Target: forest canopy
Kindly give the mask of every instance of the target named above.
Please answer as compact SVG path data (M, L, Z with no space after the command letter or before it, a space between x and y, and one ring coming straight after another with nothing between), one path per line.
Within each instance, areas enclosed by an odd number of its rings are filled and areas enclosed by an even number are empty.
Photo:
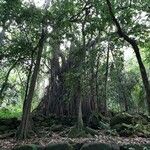
M149 0L56 0L47 0L43 1L29 0L0 0L0 118L6 118L17 117L21 119L19 127L16 132L17 139L26 139L32 129L33 117L54 115L58 117L70 117L75 118L76 126L79 131L83 129L89 116L96 114L100 114L105 117L111 118L116 114L121 113L150 115L150 5Z

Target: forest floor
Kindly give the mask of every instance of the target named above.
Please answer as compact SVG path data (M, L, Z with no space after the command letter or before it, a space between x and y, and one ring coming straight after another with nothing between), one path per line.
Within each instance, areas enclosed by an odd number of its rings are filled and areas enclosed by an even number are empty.
M62 137L57 133L53 133L51 137L42 137L40 138L36 137L36 136L26 140L21 141L17 141L13 138L5 139L0 140L0 150L10 150L15 147L18 146L29 144L37 144L41 146L45 146L52 143L68 143L72 144L79 143L105 143L122 145L133 144L139 144L137 145L144 144L150 144L150 138L134 137L123 137L115 136L105 135L104 133L100 132L98 136L94 136L93 138L74 138Z
M15 138L15 134L17 130L17 128L20 123L16 118L8 119L0 119L0 150L10 150L17 146L19 146L29 144L34 144L42 146L45 146L52 143L64 143L75 144L96 143L116 144L120 145L135 144L139 145L144 144L150 144L150 121L148 117L148 121L143 118L143 124L139 124L139 122L137 122L133 127L130 122L131 116L127 114L124 114L125 119L121 118L122 123L121 126L117 126L120 124L115 125L116 129L122 129L117 133L113 131L115 130L111 128L109 123L109 129L106 125L108 124L102 124L101 125L103 125L103 129L99 129L100 123L98 129L95 129L89 128L91 133L95 133L93 135L91 134L87 137L77 137L75 138L68 135L73 132L70 131L76 126L74 126L75 122L71 121L67 118L60 120L58 117L57 119L53 118L46 118L48 119L39 118L34 120L34 131L29 139L28 139L21 141L17 141ZM97 125L95 123L99 123L100 122L96 122L95 118L92 118L91 123L95 124L89 124L89 126L93 125ZM114 124L116 124L116 117L109 122ZM118 123L119 116L117 116L117 121ZM142 119L138 118L138 121L140 120L140 123ZM120 116L123 117L122 113ZM137 129L136 134L135 133L135 129L136 131ZM132 120L133 122L133 118L132 116ZM103 121L102 119L99 120ZM140 117L142 116L137 116ZM140 131L139 129L140 126Z

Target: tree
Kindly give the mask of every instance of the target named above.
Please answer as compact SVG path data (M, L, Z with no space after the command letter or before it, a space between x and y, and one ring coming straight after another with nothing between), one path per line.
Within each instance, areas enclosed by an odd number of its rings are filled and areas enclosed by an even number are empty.
M38 74L38 73L40 66L40 62L42 54L44 43L46 39L46 28L44 27L42 27L42 31L40 39L36 49L34 50L37 50L37 55L35 64L32 76L31 77L30 85L29 88L27 96L25 100L24 101L23 108L23 112L21 124L17 134L17 138L22 139L26 139L29 134L30 129L31 131L30 116L32 100L34 92L36 81Z
M142 78L145 89L147 102L148 106L148 112L150 115L150 85L148 79L148 78L145 67L142 60L139 48L136 40L132 38L131 38L124 32L123 31L120 25L113 12L111 4L109 0L106 0L108 6L109 12L113 21L117 28L117 32L119 36L129 43L133 48L136 55L136 56L139 66Z

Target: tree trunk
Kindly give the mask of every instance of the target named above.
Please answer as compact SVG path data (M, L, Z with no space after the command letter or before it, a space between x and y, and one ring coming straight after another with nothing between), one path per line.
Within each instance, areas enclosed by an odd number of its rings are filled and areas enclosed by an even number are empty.
M136 56L139 66L142 79L146 94L146 98L148 107L148 112L150 116L150 84L148 80L148 75L147 77L146 69L143 63L140 52L137 42L133 39L128 36L128 35L124 33L120 25L113 12L112 7L110 1L111 0L106 0L110 15L111 15L112 19L116 26L118 31L118 35L126 41L132 46L134 51L136 55Z
M118 96L125 101L123 101L124 103L125 111L128 112L129 110L129 102L126 95L125 89L122 83L122 78L121 77L122 73L121 75L121 70L118 70L117 62L116 62L114 53L113 52L111 48L111 51L112 57L115 63L114 64L117 71L117 72L116 76L118 80L117 79L118 83L118 87L117 90L118 88L118 93L119 93L121 92L123 96ZM121 94L119 94L117 94L119 95Z
M80 80L80 76L77 83L78 84L77 87L77 94L76 92L77 96L78 108L78 115L77 126L78 130L82 130L83 129L83 125L82 112L82 100L81 89Z
M107 83L108 79L109 65L109 53L110 49L109 48L109 43L108 45L107 54L106 63L106 67L105 80L104 93L104 108L103 112L104 110L104 115L107 115Z
M43 49L43 47L45 39L45 30L43 27L41 37L38 44L37 48L38 48L36 61L32 76L31 75L31 80L28 94L25 100L24 99L23 112L22 119L19 129L17 133L17 138L19 139L23 139L27 138L28 134L29 136L29 132L31 129L30 119L31 105L33 96L36 83L38 73L40 66L40 62Z

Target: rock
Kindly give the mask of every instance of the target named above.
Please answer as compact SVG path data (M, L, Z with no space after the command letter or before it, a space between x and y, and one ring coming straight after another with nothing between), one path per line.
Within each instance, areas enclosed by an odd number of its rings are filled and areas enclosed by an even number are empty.
M132 124L132 122L133 116L127 113L120 113L118 114L112 118L111 118L110 122L110 126L112 127L118 124L120 124L124 123L130 125L128 124Z
M60 118L62 125L69 126L73 126L76 122L76 117L71 117L65 116Z
M95 130L91 128L87 127L85 129L86 133L88 133L92 135L92 136L97 135L98 135L98 131Z
M131 114L125 113L121 113L117 115L111 119L110 123L111 129L115 129L120 136L126 136L124 137L133 136L131 135L135 136L146 137L144 138L150 137L150 125L148 121L147 117L137 114L129 115Z
M148 125L149 124L148 119L147 121L148 115L147 117L139 114L137 114L133 116L133 124L139 124Z
M110 127L108 123L105 123L101 121L99 123L99 129L106 129L106 130L110 129Z
M70 144L66 143L61 143L63 144L51 144L47 146L46 146L44 150L73 150L73 148Z
M0 133L3 133L7 130L9 130L9 127L5 125L1 125L0 128Z
M8 132L8 131L17 129L18 125L19 127L20 121L16 118L6 118L4 119L0 119L0 134L3 134Z
M93 114L89 117L88 126L94 129L98 129L100 125L100 121L102 120L102 115L98 113L91 113Z
M8 125L6 126L13 125L17 125L17 127L20 122L17 118L13 117L15 118L10 118L0 119L0 125Z
M15 148L12 150L43 150L45 149L41 147L33 144L29 145L26 145Z
M126 145L120 146L120 150L150 150L150 145L145 145L147 144L143 145L139 145L135 144L133 145L129 144L131 145Z
M80 150L83 145L83 143L78 143L71 145L73 146L73 150Z
M0 133L0 139L7 139L11 137L11 138L15 136L15 132L11 132L7 133L1 135Z
M114 129L108 129L110 130L106 130L105 133L106 135L117 136L118 136L118 134L116 130Z
M108 144L98 143L94 143L90 144L84 144L81 149L82 150L119 150L120 149L119 146L115 145Z
M135 130L134 131L134 126L123 123L122 124L118 124L113 127L113 129L115 129L120 136L128 137L134 134Z
M62 131L63 130L63 126L61 125L55 125L55 124L51 126L51 131L55 132Z
M81 129L83 130L77 130L79 129L75 126L71 128L68 134L68 137L71 138L80 138L78 137L90 138L93 136L89 134L85 131L87 130Z

